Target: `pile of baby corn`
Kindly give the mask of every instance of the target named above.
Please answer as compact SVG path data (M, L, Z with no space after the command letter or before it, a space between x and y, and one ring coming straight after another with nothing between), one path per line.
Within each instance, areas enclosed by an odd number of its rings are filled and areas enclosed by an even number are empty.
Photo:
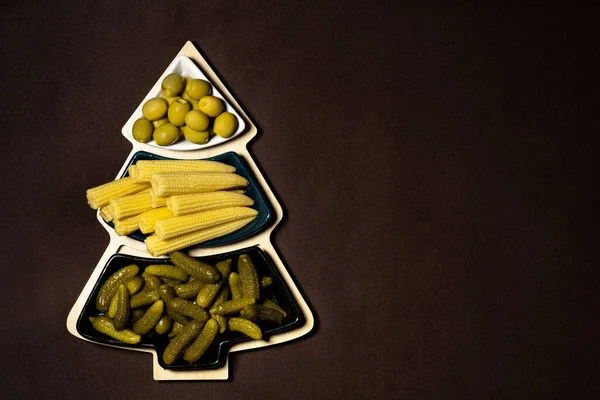
M152 234L145 239L147 252L153 256L159 256L229 234L240 229L255 219L259 213L251 207L255 202L245 194L243 189L250 184L245 178L235 173L235 167L217 161L201 160L139 160L128 169L129 176L86 190L87 200L92 209L100 209L100 214L105 221L114 223L115 232L119 235L128 235L138 230L145 234Z

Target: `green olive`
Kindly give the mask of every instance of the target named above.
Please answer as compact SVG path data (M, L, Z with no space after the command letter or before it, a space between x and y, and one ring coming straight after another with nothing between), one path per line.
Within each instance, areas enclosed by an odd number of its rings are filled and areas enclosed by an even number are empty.
M165 117L155 121L152 121L154 128L157 128L162 125L169 122L168 118Z
M162 118L167 114L168 104L166 100L161 98L152 98L145 102L142 108L142 112L145 118L151 121L154 121Z
M209 117L201 111L193 110L188 112L185 116L185 124L195 131L205 131L209 128L210 121Z
M194 99L189 96L185 93L183 93L181 97L192 105L192 109L197 110L198 110L198 106L199 100Z
M178 96L182 91L184 87L184 80L182 76L178 74L172 73L174 74L170 74L163 79L161 86L162 92L165 96L170 97Z
M188 79L185 89L185 93L192 98L198 100L205 96L210 94L212 89L210 83L205 80L201 79Z
M168 146L174 144L178 140L180 136L180 132L179 128L171 123L165 123L159 127L154 130L153 138L156 143L161 146Z
M152 122L145 118L140 118L134 122L132 129L132 134L135 140L142 143L146 143L152 138L152 134L154 129Z
M187 125L180 128L187 140L193 143L198 144L206 144L209 139L209 131L196 131L192 129Z
M201 98L199 102L199 110L206 114L210 117L216 117L223 112L225 104L222 99L209 95Z
M168 112L168 118L171 123L177 126L183 126L185 123L185 114L191 110L191 104L183 99L182 98L178 98L169 105Z
M213 130L215 134L221 137L226 138L230 137L234 134L238 127L238 121L235 115L228 112L224 112L215 118L215 122L214 120Z

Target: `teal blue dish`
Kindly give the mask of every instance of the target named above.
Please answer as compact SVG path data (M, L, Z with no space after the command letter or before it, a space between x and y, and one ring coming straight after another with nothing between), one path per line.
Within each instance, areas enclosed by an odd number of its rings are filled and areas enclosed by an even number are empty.
M236 168L236 174L240 175L247 179L250 183L244 193L255 201L252 207L258 211L258 215L256 219L236 232L208 241L201 243L190 248L219 246L232 243L249 237L261 231L271 220L273 214L272 209L265 195L260 188L244 160L236 152L228 152L223 154L205 159L223 162ZM129 162L125 171L120 178L128 176L128 168L140 160L160 160L169 158L142 151L135 153ZM127 236L133 239L142 242L149 236L138 231ZM113 223L107 222L108 225L114 228Z

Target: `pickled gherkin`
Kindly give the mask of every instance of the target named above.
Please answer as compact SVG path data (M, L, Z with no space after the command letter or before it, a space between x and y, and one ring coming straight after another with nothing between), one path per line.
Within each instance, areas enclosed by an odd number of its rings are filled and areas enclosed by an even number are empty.
M184 326L181 330L171 341L167 346L163 354L163 361L168 365L173 364L190 344L194 341L201 331L205 323L194 319Z
M201 281L197 280L193 280L193 281L175 286L174 289L176 293L179 297L187 299L195 297L201 289L205 284Z
M173 310L182 315L188 317L204 322L206 322L210 317L208 313L201 307L196 304L180 298L176 298L171 301L171 306Z
M213 319L209 319L206 323L204 327L200 333L194 341L185 351L183 358L186 361L190 362L194 362L201 358L202 356L213 342L218 332L219 328L219 324Z
M139 271L138 265L133 264L120 269L110 276L100 289L96 299L96 310L103 312L109 311L108 310L110 303L119 286L137 275Z
M232 299L238 299L242 298L242 292L241 281L238 273L236 272L232 272L229 274L228 281Z
M183 316L178 313L172 308L171 303L176 297L174 290L166 284L160 286L158 291L160 297L166 305L166 309L168 313L173 319L179 323L184 325L188 323L189 319L187 317Z
M281 323L284 317L284 315L279 311L275 309L256 304L252 304L245 307L241 310L240 315L245 318L252 321L266 321L278 323Z
M204 285L199 291L197 295L196 302L199 306L206 308L210 306L220 289L224 281L227 279L231 269L232 259L227 259L216 264L215 268L220 272L221 276L221 280L217 283Z
M242 296L245 297L254 298L256 301L259 297L260 291L260 285L258 280L258 276L254 265L250 257L246 254L241 254L238 259L238 273L240 278L242 291Z
M165 334L169 332L172 326L172 321L173 323L171 316L167 313L163 313L163 314L155 326L155 331L159 334Z
M145 272L156 276L160 278L167 278L176 280L181 281L188 281L189 275L185 271L180 268L173 265L162 264L158 265L150 265L146 267Z
M144 274L146 275L145 277L145 281L144 290L157 290L163 283L160 279L160 278L145 271Z
M242 298L240 299L230 300L222 303L211 308L210 311L211 314L222 315L232 315L238 313L242 310L247 306L255 303L255 300L252 298Z
M159 295L158 290L146 290L146 289L142 291L131 297L130 302L130 307L133 309L142 307L153 304L155 301L159 300L160 296Z
M141 290L144 284L144 279L139 276L136 276L125 283L125 285L129 292L130 296L134 295Z
M117 331L114 326L113 321L109 317L105 316L98 316L100 317L90 318L92 325L95 330L121 342L129 344L136 344L140 342L141 336L132 331L128 329Z
M287 312L282 308L278 305L269 299L265 299L262 305L265 307L273 308L274 309L280 312L281 312L284 317L284 319L287 315Z
M169 255L172 262L190 275L205 283L216 283L220 278L220 274L218 270L211 266L193 258L179 251L175 251Z
M262 339L262 331L258 325L253 322L243 318L233 317L228 319L228 326L229 330L233 331L240 332L256 340Z
M130 299L129 292L125 285L120 285L115 296L118 299L116 307L115 314L113 318L114 325L117 330L122 330L126 328L129 321L130 313Z
M133 326L132 330L136 333L142 335L146 334L152 330L158 322L162 316L164 308L164 304L162 300L157 300L146 312Z

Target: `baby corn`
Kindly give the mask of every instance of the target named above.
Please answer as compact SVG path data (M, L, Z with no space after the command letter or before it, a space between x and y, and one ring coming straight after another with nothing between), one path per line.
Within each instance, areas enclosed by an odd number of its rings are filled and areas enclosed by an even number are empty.
M111 199L110 204L110 210L111 214L114 219L121 219L139 214L152 208L150 197L150 190L148 189L141 192L134 194Z
M176 216L206 211L218 208L252 206L254 203L253 199L243 194L226 191L215 191L217 192L197 193L171 196L166 199L166 205Z
M135 231L139 228L139 214L134 216L128 217L121 219L117 219L113 220L114 227L115 233L121 236L129 235Z
M134 165L136 166L134 179L137 181L149 181L152 177L152 175L157 173L178 172L208 172L231 173L236 171L235 167L217 161L203 160L140 160Z
M248 186L249 182L242 176L232 173L220 173L216 172L208 173L186 173L177 172L173 173L161 173L153 174L151 180L152 189L155 195L164 197L174 195L192 193L208 192Z
M156 257L162 255L210 240L219 237L229 234L240 229L255 219L255 217L251 217L226 223L178 236L174 238L165 240L159 238L158 235L152 235L145 239L147 252Z
M155 227L155 234L162 239L170 239L177 236L195 231L212 227L217 225L250 217L256 217L259 211L246 207L230 207L226 208L212 210L165 219L157 221Z
M165 207L161 207L159 208L155 208L144 212L139 215L139 228L142 233L146 234L154 232L156 222L159 220L170 218L174 216L172 212Z
M98 209L109 204L110 199L139 192L150 187L149 183L145 182L134 182L131 177L126 177L121 179L115 180L87 190L86 193L87 200L92 209Z

